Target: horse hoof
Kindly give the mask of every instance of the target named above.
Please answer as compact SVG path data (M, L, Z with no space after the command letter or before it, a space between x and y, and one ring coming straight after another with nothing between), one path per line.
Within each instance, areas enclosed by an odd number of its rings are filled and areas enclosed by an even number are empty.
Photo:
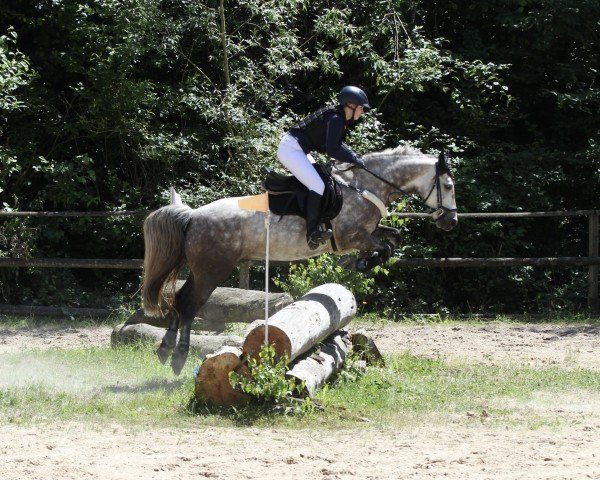
M171 355L172 349L162 344L161 344L156 351L157 357L158 355L159 361L163 364L165 364L170 355Z
M161 363L165 364L171 353L175 347L176 343L176 338L177 332L173 330L167 330L159 346L156 351L157 354Z
M357 271L362 272L366 271L368 268L367 259L363 258L361 258L356 261L356 267L355 267Z
M174 374L174 375L179 376L185 364L185 361L182 361L173 357L171 360L171 367Z
M188 349L179 347L175 351L172 356L171 361L171 367L174 374L178 376L181 372L186 362L188 354Z

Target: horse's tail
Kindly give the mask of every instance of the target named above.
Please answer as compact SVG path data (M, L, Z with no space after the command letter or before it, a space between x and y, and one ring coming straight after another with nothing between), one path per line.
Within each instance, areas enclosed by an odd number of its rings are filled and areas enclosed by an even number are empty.
M144 277L142 291L143 308L147 315L157 316L162 314L161 299L163 288L170 289L174 295L176 277L186 261L184 245L186 228L190 220L191 208L180 203L163 207L153 212L145 219L144 228L145 253L144 258Z

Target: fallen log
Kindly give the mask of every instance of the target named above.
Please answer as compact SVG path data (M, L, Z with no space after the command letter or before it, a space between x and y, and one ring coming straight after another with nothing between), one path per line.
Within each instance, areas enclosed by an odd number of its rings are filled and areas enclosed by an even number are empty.
M232 322L249 323L258 318L264 318L265 306L265 291L248 290L233 288L219 287L213 293L207 302L200 310L197 315L203 318L214 322L218 321L223 323ZM275 313L293 302L293 298L289 294L283 293L269 293L269 311Z
M213 354L207 356L206 360L202 364L195 383L195 397L199 400L211 405L220 406L225 406L240 405L246 403L250 400L250 396L240 391L233 388L229 380L229 373L233 371L241 375L249 377L250 373L248 368L242 360L242 352L240 348L229 346L224 346Z
M329 337L321 344L317 345L303 355L299 357L290 366L290 370L285 374L289 378L293 378L298 386L303 381L305 386L299 396L313 398L317 390L322 387L325 383L343 367L351 344L348 332L344 331L338 331Z
M330 283L314 288L298 300L282 309L269 318L269 343L273 345L278 357L286 355L290 362L339 329L347 325L356 313L356 302L352 293L342 285ZM258 358L258 354L264 342L265 332L265 327L264 323L255 326L247 335L242 348L244 355L249 358Z
M113 330L111 336L111 345L133 344L142 341L151 341L159 344L165 333L165 329L145 324L137 324L135 325L117 325ZM241 337L229 335L200 335L190 334L190 352L202 359L224 346L231 346L238 347L242 344L243 338Z
M207 302L198 312L192 326L193 330L222 331L226 323L236 322L249 323L258 318L264 318L265 292L224 287L218 287L213 293ZM152 317L145 315L143 309L139 309L127 320L126 325L132 325L142 323L159 327L167 328L169 321L164 317ZM269 311L276 312L293 302L292 296L284 293L269 293ZM163 308L167 311L173 294L165 294L163 301ZM183 285L184 281L178 280L176 290Z

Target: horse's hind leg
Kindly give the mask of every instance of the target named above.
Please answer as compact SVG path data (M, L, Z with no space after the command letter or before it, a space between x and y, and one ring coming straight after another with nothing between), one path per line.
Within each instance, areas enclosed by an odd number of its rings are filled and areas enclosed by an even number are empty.
M191 274L188 279L177 293L174 304L175 308L169 313L169 326L156 352L160 361L164 364L172 352L176 345L177 332L179 327L180 315L178 311L179 306L182 303L177 299L189 297L189 292L193 287L193 278Z
M176 339L179 322L179 316L176 311L172 311L169 313L170 319L169 326L166 332L163 337L161 342L156 352L159 358L160 362L164 364L170 355L176 344Z
M171 357L171 366L174 373L179 375L187 359L190 343L191 326L194 318L199 309L204 305L217 286L227 279L236 264L221 265L220 268L210 271L197 272L191 276L186 283L186 287L190 282L190 288L179 292L176 298L176 308L180 315L180 335L179 342Z

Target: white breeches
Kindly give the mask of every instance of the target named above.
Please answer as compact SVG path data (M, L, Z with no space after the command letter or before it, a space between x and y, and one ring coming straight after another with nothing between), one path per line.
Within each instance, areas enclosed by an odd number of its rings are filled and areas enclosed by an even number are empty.
M283 165L303 184L309 189L323 196L325 187L324 183L313 166L315 162L314 158L309 154L305 154L295 138L289 134L285 134L279 145L277 153L278 158Z

